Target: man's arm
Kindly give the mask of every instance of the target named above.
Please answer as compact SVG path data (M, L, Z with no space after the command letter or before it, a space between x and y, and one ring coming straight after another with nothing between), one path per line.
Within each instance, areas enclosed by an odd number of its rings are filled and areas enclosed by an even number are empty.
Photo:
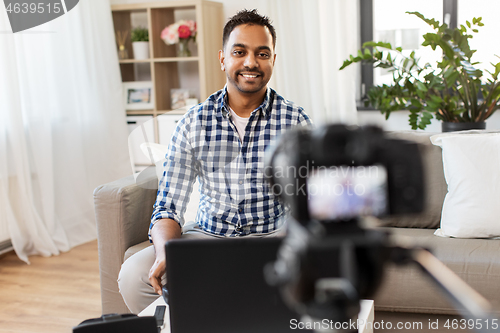
M150 225L149 237L154 246L155 252L155 261L149 272L149 280L156 293L162 295L162 285L161 280L165 272L165 253L164 246L166 241L181 237L181 226L183 222L183 215L186 209L196 176L195 164L192 154L188 138L189 131L186 127L187 118L185 117L178 123L170 143L168 152L165 157L164 169L165 171L159 182L157 198L152 216L152 221Z
M149 280L155 291L160 295L162 294L162 284L161 280L166 271L165 254L164 244L169 240L179 238L181 237L181 229L179 225L175 220L169 219L162 219L157 221L151 230L151 236L154 246L156 259L149 273Z

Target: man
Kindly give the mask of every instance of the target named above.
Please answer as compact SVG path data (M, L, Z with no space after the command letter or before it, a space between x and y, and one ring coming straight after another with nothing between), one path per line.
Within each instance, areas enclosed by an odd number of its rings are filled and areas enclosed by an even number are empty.
M153 245L131 257L123 264L119 279L120 291L129 309L136 314L155 300L160 294L165 281L165 262L164 243L170 239L183 238L278 236L282 234L285 209L270 192L264 181L263 168L264 149L283 131L296 125L307 125L311 122L302 108L286 100L267 86L274 67L276 34L268 18L258 14L256 10L244 10L231 17L223 29L223 48L219 53L221 69L226 72L227 80L225 88L211 95L206 101L191 109L179 123L172 138L166 158L164 175L160 181L150 229L150 239ZM195 223L184 226L183 217L196 176L200 183L200 201Z

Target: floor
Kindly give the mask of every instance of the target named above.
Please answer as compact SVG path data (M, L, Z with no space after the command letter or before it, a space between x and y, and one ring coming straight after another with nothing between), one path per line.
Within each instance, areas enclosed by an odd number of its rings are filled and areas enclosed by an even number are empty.
M0 256L0 333L12 332L21 333L59 333L72 333L72 328L85 319L99 317L101 313L98 258L97 241L93 241L74 248L66 253L48 258L37 256L29 257L32 264L28 265L18 259L14 251Z

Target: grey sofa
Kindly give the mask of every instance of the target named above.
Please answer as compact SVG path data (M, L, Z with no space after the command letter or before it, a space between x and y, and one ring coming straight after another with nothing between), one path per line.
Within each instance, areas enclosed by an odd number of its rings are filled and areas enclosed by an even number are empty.
M442 205L447 189L443 174L441 148L432 145L429 140L430 134L419 132L392 132L389 136L420 142L422 146L422 152L426 174L425 179L427 196L425 210L422 214L388 219L384 220L382 227L391 232L396 238L402 236L408 237L417 245L424 246L432 250L434 254L460 277L490 301L497 310L500 304L500 240L443 238L432 235L439 224ZM128 311L118 291L117 279L120 267L125 258L148 245L147 234L152 207L155 200L157 180L154 169L141 173L141 180L137 183L132 176L100 186L94 192L98 237L102 306L103 313L124 313ZM388 266L383 284L374 297L376 310L391 313L402 318L410 314L423 314L452 315L457 313L436 287L414 266Z

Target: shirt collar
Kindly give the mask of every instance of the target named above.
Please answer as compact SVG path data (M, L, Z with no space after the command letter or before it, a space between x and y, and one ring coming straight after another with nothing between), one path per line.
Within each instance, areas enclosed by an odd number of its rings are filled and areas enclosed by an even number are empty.
M262 113L266 118L271 114L272 100L271 102L273 90L272 89L268 87L263 101L260 106L253 111L252 114L260 109ZM221 112L224 117L228 117L229 113L229 106L227 102L227 84L223 89L222 94L219 96L218 103L221 107Z

